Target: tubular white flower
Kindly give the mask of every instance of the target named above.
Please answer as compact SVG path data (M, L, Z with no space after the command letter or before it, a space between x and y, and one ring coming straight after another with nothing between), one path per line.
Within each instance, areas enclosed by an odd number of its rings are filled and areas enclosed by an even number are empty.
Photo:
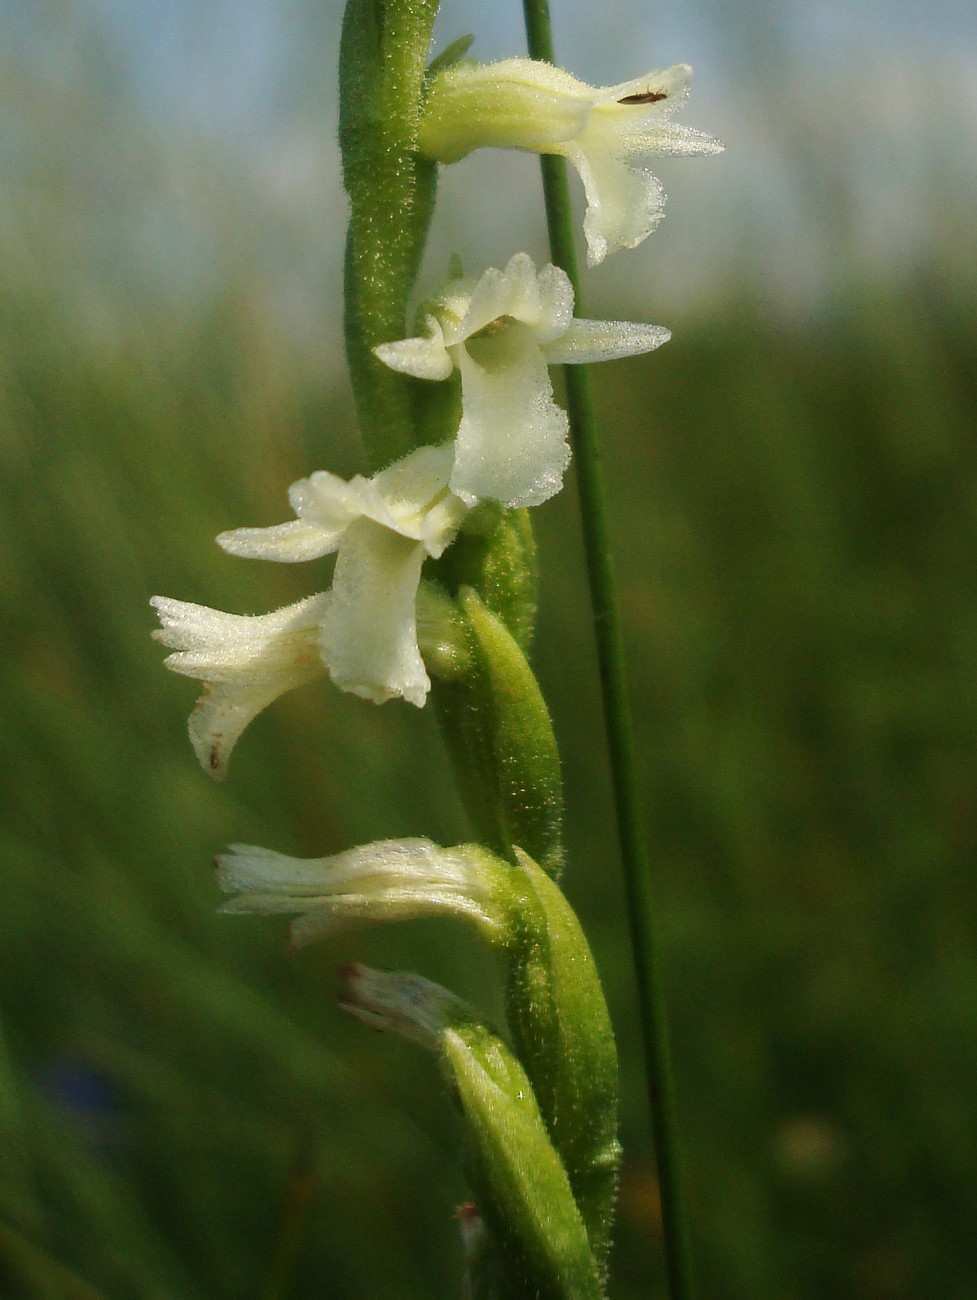
M669 121L689 96L691 69L682 63L612 87L592 87L548 63L513 57L490 65L463 60L435 74L428 91L420 131L420 150L430 158L446 163L456 161L480 146L506 147L565 156L579 170L588 203L584 223L589 265L599 264L610 251L638 246L663 216L664 192L656 177L636 161L647 156L693 156L719 153L724 147L717 139Z
M431 686L417 643L416 599L424 559L440 556L453 539L468 507L447 487L454 456L450 447L423 447L368 480L357 475L348 482L323 470L293 484L288 495L298 518L290 523L263 529L246 528L220 534L217 542L232 555L298 563L338 551L331 590L265 616L240 616L160 596L152 599L163 626L152 635L177 652L164 661L171 670L206 681L206 687L189 722L190 737L201 765L218 778L225 774L230 751L249 722L279 695L327 670L339 688L379 703L399 696L421 707Z
M423 838L380 841L322 859L297 859L255 846L232 844L230 853L217 859L218 883L225 892L236 895L219 908L224 913L297 913L289 934L295 947L365 925L437 915L453 916L474 924L491 943L501 942L507 934L508 902L504 864L476 844L444 849Z
M164 662L173 671L205 681L205 688L189 720L189 735L200 764L218 779L225 775L231 751L245 728L258 714L284 692L325 673L318 649L319 629L331 602L328 594L321 593L274 612L257 616L234 615L192 603L161 597L151 600L163 625L152 636L175 651Z
M462 411L449 485L452 493L469 505L490 497L509 507L538 505L559 491L570 456L567 415L554 401L547 365L613 359L653 350L671 337L665 328L650 325L573 319L573 289L565 272L550 264L538 272L527 253L516 254L502 271L490 267L477 282L461 278L449 282L430 306L425 335L381 345L375 349L377 357L392 369L424 379L443 379L458 369L462 386Z

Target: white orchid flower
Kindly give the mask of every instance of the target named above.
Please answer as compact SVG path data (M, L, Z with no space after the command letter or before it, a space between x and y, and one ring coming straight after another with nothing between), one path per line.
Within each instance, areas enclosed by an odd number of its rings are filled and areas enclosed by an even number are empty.
M504 940L512 892L505 865L477 844L443 848L424 838L379 841L321 859L299 859L251 845L232 845L230 853L217 858L217 878L222 891L235 895L219 908L224 913L298 914L290 928L291 941L296 947L361 926L445 914L474 924L491 944Z
M425 335L384 344L374 350L379 359L394 370L427 380L445 380L457 369L462 379L462 409L449 484L452 493L469 505L490 498L510 507L539 505L559 491L570 457L567 415L555 402L547 366L608 360L650 351L669 339L669 330L653 325L573 319L573 288L565 272L550 264L538 273L529 255L516 253L503 271L489 267L477 282L462 278L451 281L429 305Z
M565 156L576 168L583 182L587 203L584 225L590 266L599 264L610 251L638 246L663 216L664 193L658 179L637 161L650 156L687 156L716 154L725 148L719 140L669 120L689 96L691 68L683 63L612 87L592 87L548 63L513 57L490 65L467 60L450 65L431 78L418 139L424 155L447 164L482 146L506 147Z
M288 496L298 519L275 527L236 530L219 535L218 542L227 552L239 556L297 563L338 551L332 586L320 629L320 653L333 681L342 689L378 703L400 696L421 707L431 686L418 648L415 603L424 558L438 558L453 539L467 509L448 488L454 454L450 446L419 448L370 479L357 476L347 481L323 470L293 484Z
M231 749L249 721L286 690L327 670L339 688L379 703L399 696L421 707L431 686L418 646L416 600L424 559L439 556L453 539L468 507L447 488L454 456L451 447L423 447L368 480L359 476L347 481L323 470L295 483L288 494L298 519L271 528L239 529L219 535L218 543L233 555L297 563L338 551L331 590L268 615L240 616L158 596L153 602L164 626L153 635L176 651L165 663L175 671L204 680L208 685L190 721L191 741L204 768L223 776Z
M154 597L152 603L163 625L152 635L174 651L164 663L175 672L205 681L205 689L189 719L189 735L200 764L215 777L223 778L231 751L245 728L261 711L288 690L326 673L318 648L321 623L330 599L321 593L274 612L257 616L241 616L165 597Z

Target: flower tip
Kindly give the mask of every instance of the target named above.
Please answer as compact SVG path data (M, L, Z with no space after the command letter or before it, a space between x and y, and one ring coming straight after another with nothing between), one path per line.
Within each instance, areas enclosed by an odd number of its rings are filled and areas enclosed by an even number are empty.
M344 969L344 987L338 1005L377 1031L392 1032L428 1050L437 1051L445 1030L453 1024L468 1017L470 1012L466 1005L447 989L411 972L375 970L356 962Z
M341 985L337 1000L337 1004L340 1009L354 1016L379 1032L383 1032L386 1026L373 1007L368 1005L372 978L379 974L382 980L382 973L373 971L362 963L350 962L342 966L338 972Z
M599 265L605 260L608 250L608 244L606 238L594 235L587 239L587 264L590 269Z
M203 693L196 703L188 719L188 733L194 752L201 767L214 781L222 782L227 776L230 751L224 735L213 731L213 707L209 702L211 692L209 683L205 683Z
M230 866L232 855L224 854L218 854L213 857L212 862L215 874L216 882L223 892L234 892L237 887L232 878Z
M338 971L340 986L336 1004L343 1010L355 1015L362 996L361 990L369 984L370 969L363 964L356 962L347 962Z

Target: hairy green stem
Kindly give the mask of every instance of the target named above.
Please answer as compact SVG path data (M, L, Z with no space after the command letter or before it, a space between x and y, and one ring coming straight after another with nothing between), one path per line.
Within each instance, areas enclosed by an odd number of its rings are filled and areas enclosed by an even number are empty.
M581 516L620 848L624 874L651 1114L658 1168L666 1258L672 1300L690 1300L693 1293L690 1240L679 1165L674 1093L663 988L654 923L654 896L638 787L633 727L627 690L623 645L609 535L608 517L589 376L584 365L564 367L568 411L574 448ZM577 315L583 314L566 166L563 157L543 156L541 162L551 252L554 262L566 272L575 288ZM548 0L522 0L531 58L554 62Z
M345 266L345 329L347 358L361 432L371 461L378 470L425 441L438 441L438 434L425 438L419 411L428 396L423 383L392 371L374 356L373 348L407 335L407 305L422 258L435 197L437 167L419 156L417 138L428 52L439 0L348 0L344 21L340 57L340 137L345 185L351 203Z

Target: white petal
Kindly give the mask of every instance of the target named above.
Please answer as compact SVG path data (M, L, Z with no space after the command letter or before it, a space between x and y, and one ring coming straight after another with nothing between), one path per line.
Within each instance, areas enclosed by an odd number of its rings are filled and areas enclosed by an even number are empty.
M324 858L300 859L257 846L236 844L230 846L230 853L217 858L219 886L226 892L251 892L289 895L301 899L310 896L322 896L368 877L381 875L391 878L410 877L462 879L458 851L442 849L426 838L414 838L378 841Z
M633 248L643 241L662 218L665 198L661 183L650 171L624 163L616 141L608 141L589 130L561 149L577 169L584 186L587 203L584 221L584 231L588 247L588 264L594 266L602 262L607 254L623 248Z
M504 270L488 267L477 282L459 327L453 330L446 326L445 337L449 347L462 342L510 312L510 307L519 302L525 303L525 294L535 292L536 278L534 265L527 254L516 254Z
M445 380L452 374L453 365L447 352L440 324L432 316L426 321L429 331L428 337L414 337L376 346L374 351L379 360L393 370L419 378L430 380Z
M339 540L315 525L302 520L296 520L266 528L243 528L221 533L216 540L227 553L244 558L255 558L288 563L303 562L318 558L335 550Z
M405 538L365 518L349 527L340 548L332 585L332 601L322 622L320 651L334 682L342 689L378 703L400 696L421 707L431 686L417 647L415 601L425 550L423 545Z
M569 326L573 317L574 295L573 286L565 271L549 263L540 271L537 280L540 303L539 317L536 322L526 322L535 324L534 335L537 342L542 346L561 336Z
M570 456L567 416L554 402L545 358L534 341L528 327L516 324L494 339L472 340L467 348L458 349L463 395L463 414L456 439L455 462L450 489L468 505L487 497L508 506L538 505L559 491Z
M611 322L577 319L572 322L564 335L545 348L544 353L549 364L578 364L605 361L650 352L669 340L671 331L663 327L633 322Z
M357 474L348 481L328 471L320 470L292 484L289 490L289 503L300 520L316 527L325 535L329 536L329 550L335 550L342 534L352 521L360 516L374 495L371 482Z
M423 542L427 554L433 558L439 558L447 547L454 539L460 526L471 507L453 493L447 490L442 500L428 510L419 529L419 540Z

